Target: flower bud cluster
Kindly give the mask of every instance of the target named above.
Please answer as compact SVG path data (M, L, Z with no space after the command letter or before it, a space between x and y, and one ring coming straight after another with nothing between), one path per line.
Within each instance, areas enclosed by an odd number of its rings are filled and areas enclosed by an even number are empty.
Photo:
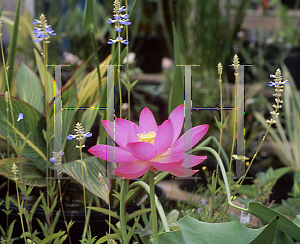
M35 39L34 42L38 42L42 41L46 43L50 43L49 39L51 34L52 35L55 36L56 34L52 29L50 25L47 25L47 20L45 15L41 13L40 20L35 19L33 23L35 25L39 24L37 25L40 27L35 27L35 29L33 30L34 36L36 37L36 41Z
M119 33L121 32L123 27L132 23L130 22L129 21L129 16L127 13L123 14L122 12L126 12L127 9L123 5L121 8L120 3L120 1L119 0L115 0L114 5L114 15L113 13L114 19L110 19L110 17L106 22L109 24L115 24L115 31L119 32ZM120 42L126 45L129 43L128 41L123 39L122 37L118 36L115 40L109 39L108 44L111 44L115 43Z
M13 162L12 167L12 171L14 175L14 180L17 180L18 179L17 175L18 169L17 164L16 166L15 162Z
M272 117L271 119L266 121L267 123L272 124L276 123L275 118L277 118L279 116L278 109L279 109L283 106L280 104L284 101L280 99L281 95L281 94L284 90L284 85L289 85L288 80L283 81L283 80L280 69L277 69L275 75L270 75L271 78L274 78L274 81L270 81L268 85L269 86L273 86L275 87L275 91L276 93L272 95L275 96L275 102L277 103L272 105L275 109L276 110L269 113L273 116Z

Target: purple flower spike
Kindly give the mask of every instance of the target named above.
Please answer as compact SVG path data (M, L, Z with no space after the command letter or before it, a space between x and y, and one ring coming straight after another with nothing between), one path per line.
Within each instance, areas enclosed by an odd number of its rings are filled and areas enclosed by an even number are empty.
M50 35L51 35L55 36L56 34L53 29L52 29L50 25L47 25L47 23L46 16L42 14L40 18L40 20L35 19L33 23L34 24L36 25L37 23L39 26L40 27L35 27L33 31L34 35L36 37L36 41L35 39L34 42L38 42L43 41L49 43L49 41Z
M53 163L55 163L55 159L54 158L50 158L49 161Z
M126 14L121 16L125 19L129 18L129 16L130 15Z
M116 27L115 30L115 31L120 32L121 32L121 28L120 27Z
M121 17L119 16L115 16L114 19L117 20L121 20Z
M92 137L92 133L90 132L88 132L85 137Z
M125 40L120 42L124 44L126 45L130 43L129 42Z

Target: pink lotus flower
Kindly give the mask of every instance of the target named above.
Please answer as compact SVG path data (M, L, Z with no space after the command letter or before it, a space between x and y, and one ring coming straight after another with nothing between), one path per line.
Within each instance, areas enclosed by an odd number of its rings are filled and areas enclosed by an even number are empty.
M110 136L114 138L119 147L114 147L106 145L96 145L90 148L89 152L98 157L105 160L112 161L120 165L112 171L115 175L129 179L140 177L149 170L154 171L166 171L178 177L190 176L198 171L189 168L198 164L205 160L206 156L195 156L184 153L191 149L204 136L208 129L209 125L201 125L194 127L188 131L178 139L182 129L184 118L184 107L182 104L173 110L168 119L158 126L152 113L147 107L141 111L139 121L139 126L132 122L124 119L117 119L113 122L104 120L102 122L104 127ZM107 155L112 152L112 157Z

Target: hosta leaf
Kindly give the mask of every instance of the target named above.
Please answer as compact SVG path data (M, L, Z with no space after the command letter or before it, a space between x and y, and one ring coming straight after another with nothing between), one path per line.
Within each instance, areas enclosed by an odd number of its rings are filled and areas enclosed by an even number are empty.
M105 177L106 171L102 166L99 161L97 157L89 157L84 159L83 158L84 166L83 164L84 179L85 187L91 192L102 199L108 202L108 192L110 188L109 185L109 181L107 177ZM77 181L81 184L83 184L82 176L81 163L80 159L72 162L65 163L59 166L60 171L64 172ZM102 174L104 181L105 179L105 184L101 183L98 176L100 172L101 176Z
M40 81L36 74L22 62L17 72L16 78L17 82L17 85L18 97L22 100L33 106L36 109L42 114L44 113L44 103L43 99L44 95Z
M19 173L18 177L20 181L21 179L21 175L20 177L21 172L20 167L20 162L22 165L22 169L24 181L27 185L36 186L43 187L41 186L46 186L46 182L45 175L42 171L39 170L38 165L37 163L29 161L27 158L23 157L19 158L14 158L14 162L15 162L19 170L18 173ZM1 159L0 162L0 175L4 175L5 177L10 179L13 180L14 176L10 168L7 168L3 159ZM5 160L9 160L11 159L7 159Z
M7 120L6 110L2 109L0 111L0 133L8 140L7 127L7 122L9 125L9 133L10 137L9 142L15 141L15 134L18 142L23 143L29 133L31 133L28 139L25 147L23 151L22 155L27 158L34 162L38 163L38 168L45 172L47 159L45 155L46 155L46 147L45 142L43 136L42 129L45 129L45 124L44 117L36 110L28 104L16 98L12 98L11 103L12 101L13 112L15 124L15 128L13 128L11 113L9 115L9 120ZM4 97L0 97L0 107L5 109L6 103ZM23 119L17 122L17 120L19 113L23 113Z

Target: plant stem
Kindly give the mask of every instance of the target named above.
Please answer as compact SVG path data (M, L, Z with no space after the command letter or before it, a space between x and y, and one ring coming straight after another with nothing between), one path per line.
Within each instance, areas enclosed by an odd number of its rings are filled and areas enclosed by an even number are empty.
M82 179L83 185L82 183L83 187L83 196L84 204L85 220L85 227L87 227L87 220L86 205L86 201L85 186L84 176L83 165L82 150L82 142L80 139L79 142L80 146L79 144L80 153L81 165Z
M213 154L215 158L216 158L218 163L220 167L224 182L227 195L228 204L233 207L240 210L248 212L247 211L247 210L238 206L234 205L231 201L230 189L229 187L228 180L226 174L226 172L221 159L220 157L215 150L209 147L200 147L198 146L192 150L193 152L202 151L207 151Z
M127 239L126 221L126 205L125 198L127 191L128 180L126 179L122 179L121 187L120 200L120 217L121 227L122 237L123 241L122 244L127 244L129 243Z
M49 129L48 118L48 88L47 83L48 85L47 78L47 44L44 40L43 42L43 51L42 56L43 54L44 68L44 82L45 100L45 113L46 125L46 129L47 133L49 133ZM48 179L50 178L49 173L49 161L47 160L46 178L48 180L46 180L47 198L47 205L48 207L50 206L49 193L48 195L49 190L49 186ZM47 159L49 158L49 142L50 141L46 140L47 154Z
M160 218L164 227L165 231L168 232L170 231L170 227L169 229L168 224L166 216L162 206L156 195L154 195L155 199L155 201L156 207L160 216ZM135 182L130 185L130 188L137 187L137 186L142 187L150 196L150 188L148 184L143 181L140 180Z
M23 220L22 215L20 201L19 197L18 184L17 179L15 174L15 180L17 195L18 204L19 210L19 214L22 228L23 234L24 242L27 244L27 241L25 236L25 232Z
M119 90L120 110L120 118L122 118L122 94L120 73L120 66L121 60L120 62L121 56L121 44L122 43L118 42L118 65L119 65L117 70L118 74L118 82ZM118 32L118 37L120 37L120 32Z
M64 210L62 197L61 186L61 182L59 176L60 178L60 173L62 172L58 171L57 170L58 184L60 198L60 202L63 216L67 232L68 237L70 244L72 244L72 243L69 231L68 225L66 219Z
M220 124L221 122L220 131L220 137L218 151L218 155L220 156L223 131L223 110L222 105L223 107L222 98L222 78L221 74L223 74L219 72L219 82L220 88L219 86L220 94L220 103L221 113L221 117ZM213 213L213 209L215 196L217 184L217 180L219 176L219 165L217 164L215 176L215 180L213 180L213 186L212 198L210 202L210 208L208 221L209 223L211 222L211 218ZM214 179L214 174L212 178L213 179Z
M155 202L155 193L154 176L154 172L150 171L149 172L149 177L150 195L150 203L151 209L152 223L153 239L157 238L158 233L157 226L157 218Z
M128 60L129 52L129 47L127 44L126 51L127 58L126 69L126 83L127 81L129 86L130 86L129 75L129 58ZM130 122L131 118L131 111L130 113L131 108L130 97L131 89L129 89L128 92L128 119ZM129 38L128 29L128 25L126 25L125 28L125 38L128 42ZM125 0L126 12L127 15L128 13L128 2L129 1Z

